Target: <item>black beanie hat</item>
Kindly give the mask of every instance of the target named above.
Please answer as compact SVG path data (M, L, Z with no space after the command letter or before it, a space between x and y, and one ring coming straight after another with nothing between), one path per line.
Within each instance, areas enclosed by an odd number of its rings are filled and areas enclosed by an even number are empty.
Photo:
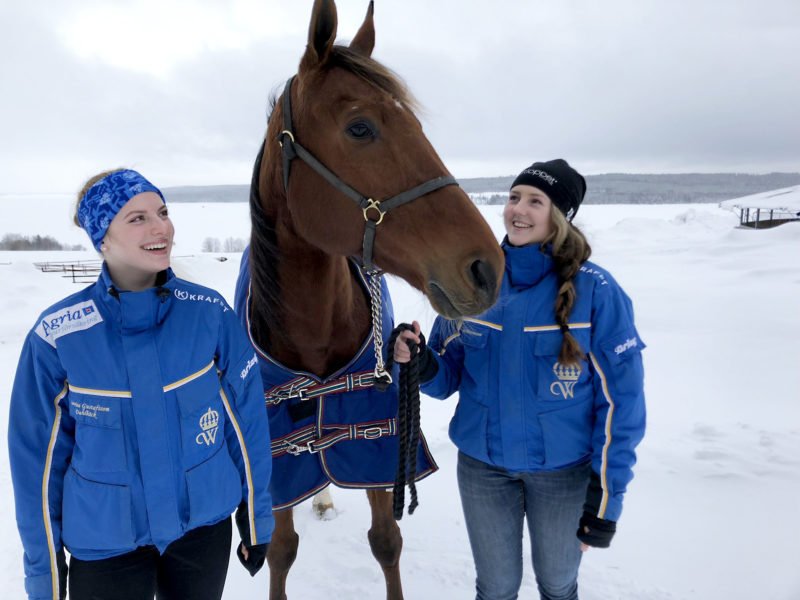
M586 183L584 177L574 169L563 159L556 159L545 162L537 162L521 172L513 182L511 188L520 185L529 185L537 188L546 193L554 205L558 207L567 219L571 222L584 198L586 190Z

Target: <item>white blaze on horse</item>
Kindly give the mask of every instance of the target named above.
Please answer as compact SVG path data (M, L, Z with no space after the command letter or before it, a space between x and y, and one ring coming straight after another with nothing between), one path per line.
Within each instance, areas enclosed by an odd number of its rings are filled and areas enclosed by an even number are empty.
M388 599L402 599L399 565L402 537L392 512L393 494L384 491L392 486L399 466L397 450L409 445L418 457L410 469L412 481L436 470L423 437L398 435L398 396L396 382L387 387L380 350L393 324L391 301L379 271L395 274L426 294L436 311L451 319L482 312L495 302L503 269L503 255L490 229L466 194L460 189L425 136L414 111L414 102L401 80L371 57L375 39L372 3L359 30L349 46L334 45L338 18L333 0L315 0L307 46L297 72L275 104L253 174L251 190L252 243L244 256L235 303L259 354L272 435L273 477L271 485L277 526L268 552L271 600L284 600L287 576L300 542L293 527L292 507L333 484L341 487L366 489L371 509L370 548L384 571Z

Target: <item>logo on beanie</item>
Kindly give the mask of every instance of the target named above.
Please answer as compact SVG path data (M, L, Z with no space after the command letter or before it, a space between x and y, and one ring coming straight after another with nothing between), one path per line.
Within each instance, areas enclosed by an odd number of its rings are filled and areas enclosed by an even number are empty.
M569 399L573 397L574 387L580 376L582 369L578 366L569 366L556 362L553 366L553 372L559 380L552 383L550 387L551 393L556 396L561 396L565 399Z
M215 444L215 440L218 429L219 413L213 410L209 407L206 413L203 414L199 422L202 432L196 436L196 443L200 445L204 444L208 446Z
M559 181L554 177L545 172L538 169L534 169L528 168L523 171L522 174L527 174L538 177L542 179L552 186Z

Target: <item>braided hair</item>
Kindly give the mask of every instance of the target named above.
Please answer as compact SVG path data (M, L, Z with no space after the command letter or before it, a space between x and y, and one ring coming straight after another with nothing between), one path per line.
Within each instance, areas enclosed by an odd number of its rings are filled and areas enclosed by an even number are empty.
M569 329L569 317L575 301L576 293L573 281L583 263L587 261L591 254L591 247L582 232L566 218L560 210L553 206L551 213L551 232L542 243L542 248L551 247L554 268L559 286L554 306L556 322L560 327L563 334L563 339L558 361L565 366L576 366L585 355L579 344Z

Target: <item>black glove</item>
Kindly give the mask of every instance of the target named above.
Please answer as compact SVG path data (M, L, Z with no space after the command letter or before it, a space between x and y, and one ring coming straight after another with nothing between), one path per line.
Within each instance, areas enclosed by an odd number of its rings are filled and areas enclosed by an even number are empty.
M237 547L236 554L242 564L251 576L255 576L257 572L261 569L264 564L268 550L269 544L267 543L251 546L243 542ZM242 544L248 549L248 558L245 559L242 549Z
M599 518L585 511L579 522L579 527L577 533L577 537L584 543L590 546L598 548L608 548L616 531L616 522Z
M418 370L420 383L426 383L435 377L438 372L439 366L432 349L427 346L425 336L420 332L419 337L421 342L418 346L419 362L419 366Z
M68 568L64 551L63 548L57 552L56 557L57 567L59 579L60 600L65 600L67 593L67 584Z
M598 474L592 468L586 495L583 515L580 520L577 536L582 542L590 546L600 548L608 548L616 530L616 522L600 518L596 516L600 510L600 506L603 495L601 480Z
M248 551L248 557L246 560L242 551L241 543L237 548L236 554L239 560L252 577L263 567L267 554L269 543L251 545L245 540L250 540L250 529L247 502L242 502L238 507L235 514L235 520L242 542Z

